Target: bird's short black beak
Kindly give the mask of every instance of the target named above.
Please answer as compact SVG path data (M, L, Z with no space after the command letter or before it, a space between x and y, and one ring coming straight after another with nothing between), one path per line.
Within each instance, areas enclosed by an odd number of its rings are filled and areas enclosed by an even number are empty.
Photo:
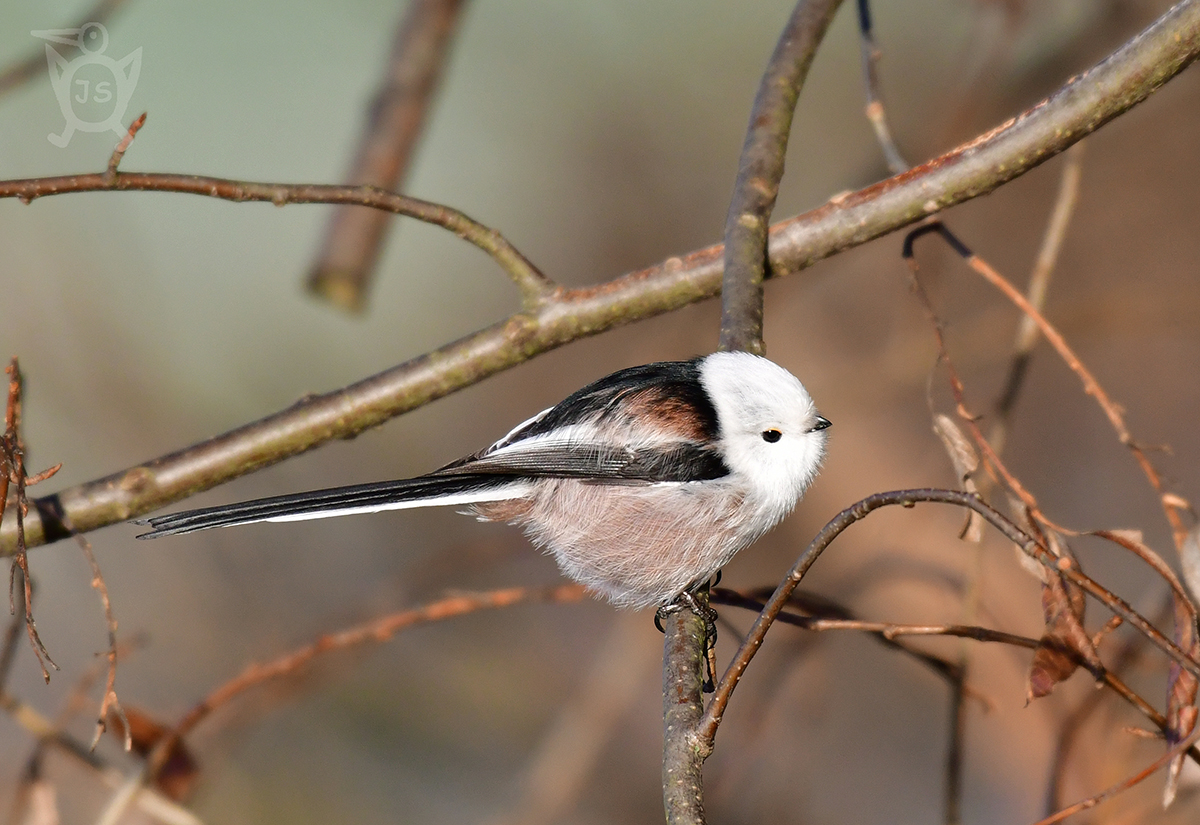
M809 432L813 432L829 428L832 424L832 422L822 416L818 415L815 420L815 423Z

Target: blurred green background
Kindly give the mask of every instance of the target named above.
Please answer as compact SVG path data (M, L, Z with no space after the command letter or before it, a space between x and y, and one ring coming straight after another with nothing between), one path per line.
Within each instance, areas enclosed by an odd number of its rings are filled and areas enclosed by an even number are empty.
M515 290L487 257L443 231L404 219L394 225L365 314L350 318L303 290L330 207L236 204L168 193L99 193L0 203L0 358L19 354L26 379L25 435L31 469L64 462L42 493L107 474L279 410L305 394L339 388L502 318L517 307ZM660 822L660 637L649 616L585 604L517 607L412 630L356 656L331 656L283 691L257 691L211 719L189 741L203 767L194 808L207 822ZM468 6L405 191L455 207L502 232L553 279L588 285L718 241L754 90L791 3L476 2ZM119 668L121 700L170 721L250 661L269 659L328 631L457 590L557 582L557 571L513 530L432 510L222 531L146 544L125 524L92 535L124 637L145 633L146 643ZM338 182L345 173L405 3L196 3L132 0L108 24L112 58L143 48L142 71L125 120L150 113L121 168L288 182ZM1046 310L1126 411L1135 436L1174 449L1154 458L1181 495L1200 490L1200 231L1200 74L1194 69L1088 141L1080 198ZM910 660L851 635L811 638L780 627L735 697L705 772L713 822L924 823L940 818L947 688ZM939 409L951 412L927 322L909 292L897 234L767 287L768 354L800 376L834 425L827 468L793 518L725 570L728 587L774 584L812 533L839 509L876 490L955 483L930 424L927 385ZM1127 40L1169 5L1148 0L1013 3L913 0L875 4L886 100L900 147L917 163L1019 112ZM316 487L419 474L482 446L584 383L622 366L712 351L719 311L712 302L565 347L348 442L339 442L192 499L196 506ZM1009 438L1009 462L1054 519L1069 526L1138 528L1172 561L1169 534L1152 493L1072 374L1040 347ZM929 508L877 516L840 539L805 584L873 619L958 621L971 550L957 541L958 514ZM963 815L969 823L1007 823L1040 817L1048 762L1059 722L1092 688L1079 675L1050 698L1024 708L1025 652L976 646L972 684L994 707L970 706ZM801 97L777 219L887 176L865 117L856 31L849 6L840 11ZM62 670L46 687L24 647L8 688L51 716L106 645L103 620L80 550L66 542L32 551L38 629ZM931 241L918 248L975 410L986 412L1005 376L1017 316L1010 306ZM103 170L116 135L78 133L64 150L45 139L64 125L46 73L0 99L0 179ZM946 217L967 242L1020 285L1026 280L1057 188L1061 159ZM1138 720L1109 702L1070 767L1067 799L1090 793L1156 757L1160 747L1119 731ZM1037 636L1039 590L994 535L984 543L981 624ZM529 778L551 732L580 702L600 732L578 735L579 787L570 790L570 759L554 760L567 801L547 820ZM89 4L20 0L0 10L0 68L44 48L29 32L75 24ZM1145 611L1157 606L1163 588L1139 563L1081 540L1084 567ZM54 755L46 763L66 822L91 820L109 792L72 760ZM0 721L0 800L12 798L33 742L12 721ZM1163 664L1152 655L1134 681L1159 702ZM1152 812L1157 786L1118 804ZM1195 816L1195 795L1185 795L1171 817ZM68 728L90 738L90 710ZM750 617L725 607L723 615L744 630ZM133 770L109 739L102 753Z

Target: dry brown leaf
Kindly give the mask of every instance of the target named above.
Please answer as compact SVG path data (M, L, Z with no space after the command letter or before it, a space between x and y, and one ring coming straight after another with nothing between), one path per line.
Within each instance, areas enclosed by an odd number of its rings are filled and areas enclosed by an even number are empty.
M978 488L973 479L974 473L978 470L980 461L974 446L954 420L944 414L939 413L934 416L933 430L942 442L954 468L957 477L967 492L978 493ZM982 539L984 522L981 516L973 511L968 513L967 520L960 534L960 539L978 544Z
M1013 518L1026 533L1035 536L1040 535L1041 531L1033 523L1026 505L1018 498L1010 494L1008 498L1010 512ZM1014 544L1013 548L1016 555L1016 559L1020 567L1032 576L1045 584L1050 576L1049 571L1036 559L1030 556L1021 546Z
M1057 684L1070 677L1082 661L1094 675L1102 674L1104 667L1095 649L1092 637L1084 627L1086 600L1084 591L1058 574L1048 574L1043 586L1042 599L1045 627L1031 662L1027 688L1027 702L1049 694ZM1054 532L1047 532L1046 538L1052 552L1060 558L1071 559L1070 548Z
M1055 686L1073 674L1081 660L1100 673L1103 668L1092 644L1092 640L1083 625L1084 597L1082 590L1057 575L1051 575L1043 587L1042 598L1046 627L1032 658L1027 687L1027 702L1049 694Z
M1167 720L1166 740L1168 747L1173 747L1191 734L1196 724L1198 712L1196 705L1199 683L1195 675L1172 662L1169 670L1166 714ZM1174 602L1175 636L1174 641L1193 658L1200 658L1200 643L1198 639L1194 609L1180 598L1179 594L1175 594ZM1163 808L1169 807L1175 798L1186 754L1181 754L1170 762L1163 794Z
M182 740L178 739L170 745L170 752L154 780L154 784L165 796L177 802L186 800L192 791L199 776L198 764ZM126 706L123 714L128 720L133 752L144 758L150 754L165 735L171 734L172 729L139 709ZM109 729L115 736L123 741L125 737L124 726L119 715L110 713L108 719Z
M949 416L939 413L934 416L933 430L940 438L954 467L959 482L965 482L975 473L979 466L979 458L974 446L957 425Z
M1187 587L1193 599L1200 598L1200 525L1196 525L1187 533L1179 552L1183 582Z

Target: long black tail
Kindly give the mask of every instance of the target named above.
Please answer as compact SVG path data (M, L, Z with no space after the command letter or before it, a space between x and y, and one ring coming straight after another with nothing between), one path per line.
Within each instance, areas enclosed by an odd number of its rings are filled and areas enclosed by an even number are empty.
M153 530L136 537L144 539L183 534L203 530L271 520L298 520L412 507L460 504L517 497L522 494L525 485L521 481L492 475L464 474L445 476L429 476L335 488L272 497L140 519L134 523L149 525Z

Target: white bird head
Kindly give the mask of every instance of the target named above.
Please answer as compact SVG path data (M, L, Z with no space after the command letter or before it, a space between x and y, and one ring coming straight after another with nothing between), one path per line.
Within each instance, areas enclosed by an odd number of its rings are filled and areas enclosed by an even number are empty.
M812 399L798 379L785 369L764 358L744 352L721 352L706 357L701 367L701 380L716 409L724 459L731 470L744 478L762 503L789 512L818 472L824 456L829 421L818 414Z

